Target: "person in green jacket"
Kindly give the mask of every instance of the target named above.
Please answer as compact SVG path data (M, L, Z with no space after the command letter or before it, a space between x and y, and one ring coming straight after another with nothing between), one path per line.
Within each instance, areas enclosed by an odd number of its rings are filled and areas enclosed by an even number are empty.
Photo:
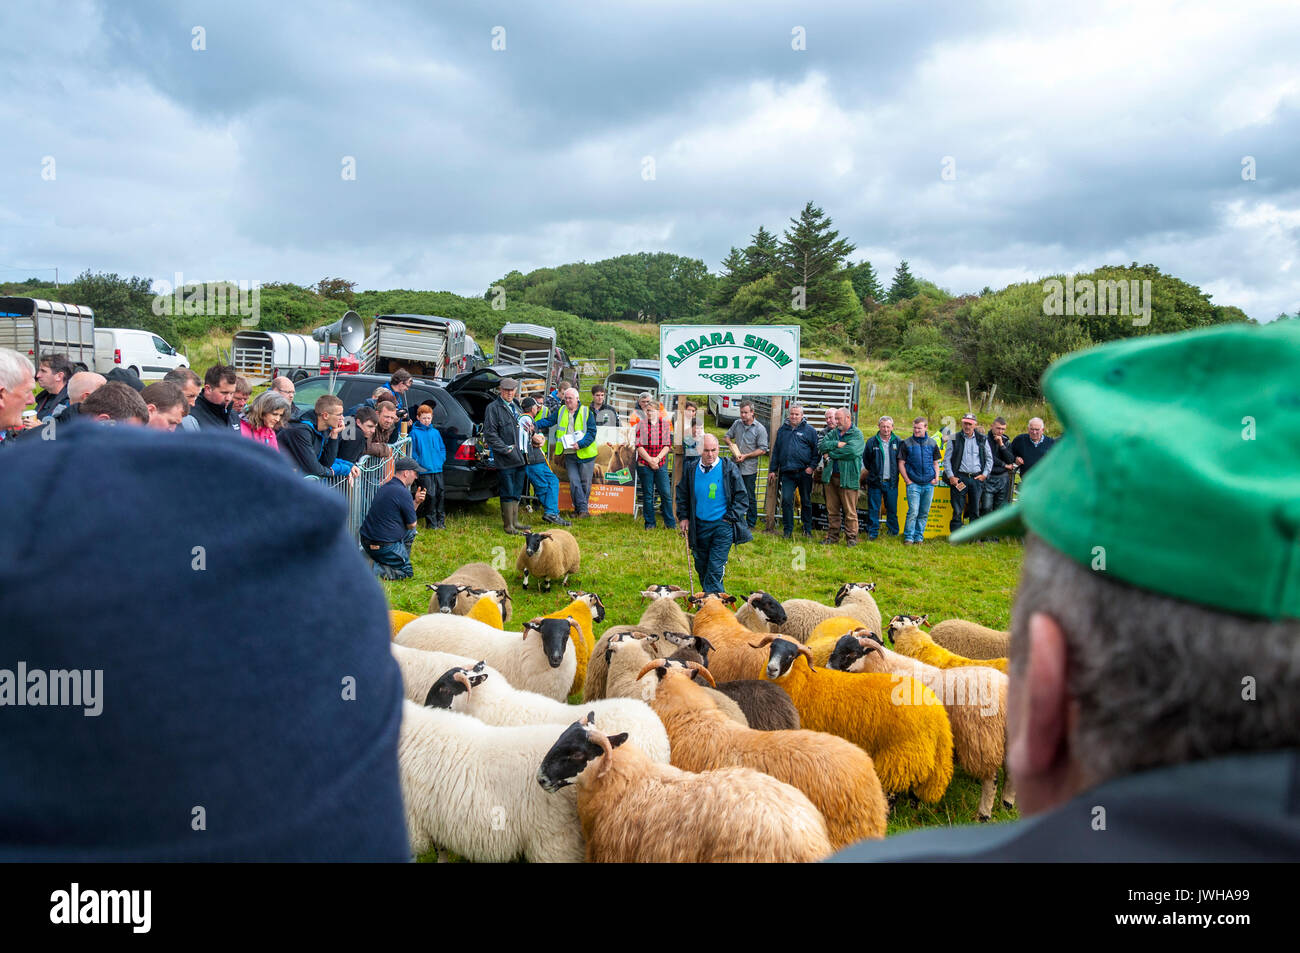
M858 534L857 502L865 440L860 430L853 425L851 411L846 407L828 413L828 423L833 415L836 425L825 432L819 444L818 451L829 456L829 460L823 471L828 518L828 530L822 544L836 544L839 539L842 513L846 544L851 547L857 546Z

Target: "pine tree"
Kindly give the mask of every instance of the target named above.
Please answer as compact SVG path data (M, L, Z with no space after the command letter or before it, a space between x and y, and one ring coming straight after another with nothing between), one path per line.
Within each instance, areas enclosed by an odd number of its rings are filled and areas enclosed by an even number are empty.
M761 226L751 238L751 243L744 251L745 264L742 284L758 280L777 271L780 265L779 254L779 243L774 235Z
M746 284L746 261L744 252L732 245L727 257L722 260L720 273L708 301L709 307L716 310L725 310L731 302L739 288Z
M842 279L843 262L857 246L839 237L829 218L809 200L797 219L791 218L792 228L785 231L779 250L781 268L779 285L789 293L802 287L804 308L810 318L816 316L819 308L837 296L836 284Z
M888 293L887 302L891 304L914 298L920 293L920 289L915 278L910 272L907 260L902 260L898 266Z
M869 298L877 303L883 303L885 298L885 292L869 260L864 260L848 270L853 289L865 306Z

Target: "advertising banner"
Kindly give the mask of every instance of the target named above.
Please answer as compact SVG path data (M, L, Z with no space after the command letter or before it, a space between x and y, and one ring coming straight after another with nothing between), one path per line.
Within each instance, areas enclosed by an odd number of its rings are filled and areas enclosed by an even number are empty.
M727 394L793 396L798 389L800 328L796 326L705 326L661 325L661 359L662 393L701 395Z
M633 513L636 501L636 478L635 433L631 426L597 427L596 443L598 448L592 482L592 490L589 500L589 510L594 513L600 512ZM553 437L550 437L547 446L549 467L560 481L559 506L562 511L572 509L567 470L562 457L551 454Z

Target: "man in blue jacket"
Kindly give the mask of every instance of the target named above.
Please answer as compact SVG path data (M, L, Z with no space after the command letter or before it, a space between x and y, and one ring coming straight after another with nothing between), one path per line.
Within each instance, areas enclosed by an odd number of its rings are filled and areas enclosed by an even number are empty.
M908 508L904 529L903 543L907 545L923 543L934 487L938 483L941 453L935 440L927 434L928 420L924 417L916 417L913 423L913 435L902 442L899 455L900 476L905 485Z
M675 500L680 532L687 536L703 592L724 592L725 567L733 542L745 542L752 539L747 528L748 496L737 466L729 460L719 458L719 445L715 435L707 434L702 438L700 461L690 472L683 473L676 490Z
M811 499L813 471L818 461L818 434L804 418L802 404L794 403L789 408L786 422L778 429L770 454L768 480L770 486L779 477L780 481L784 538L791 539L793 531L793 500L795 489L799 491L801 506L801 522L804 536L811 537L813 514Z
M899 474L898 459L902 442L893 431L893 417L883 416L878 420L878 433L867 440L864 450L864 465L867 488L868 540L874 540L878 537L880 526L880 509L883 501L886 514L886 533L891 536L900 533L897 512L897 491Z

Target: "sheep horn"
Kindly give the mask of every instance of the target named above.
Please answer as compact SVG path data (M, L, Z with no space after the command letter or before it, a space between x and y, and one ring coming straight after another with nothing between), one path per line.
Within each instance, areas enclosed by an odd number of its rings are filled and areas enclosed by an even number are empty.
M815 671L814 660L813 654L810 648L802 643L796 642L797 649L800 653L805 656L808 665L811 670Z
M588 738L600 746L603 751L600 767L596 775L597 779L603 778L612 765L612 747L607 736L595 727L587 729Z
M457 670L453 675L453 680L454 680L464 685L466 693L469 694L472 692L472 686L468 677L463 670Z
M759 643L748 643L751 648L758 649L765 647L775 640L775 636L767 633Z
M652 633L645 632L640 630L634 630L630 632L622 634L630 635L632 638L640 640L647 639L652 637Z
M636 680L640 680L644 675L655 669L665 668L667 663L665 659L660 659L647 663L637 675Z
M705 677L709 683L711 687L716 688L716 681L707 668L698 662L692 661L686 663L687 668L692 669Z

